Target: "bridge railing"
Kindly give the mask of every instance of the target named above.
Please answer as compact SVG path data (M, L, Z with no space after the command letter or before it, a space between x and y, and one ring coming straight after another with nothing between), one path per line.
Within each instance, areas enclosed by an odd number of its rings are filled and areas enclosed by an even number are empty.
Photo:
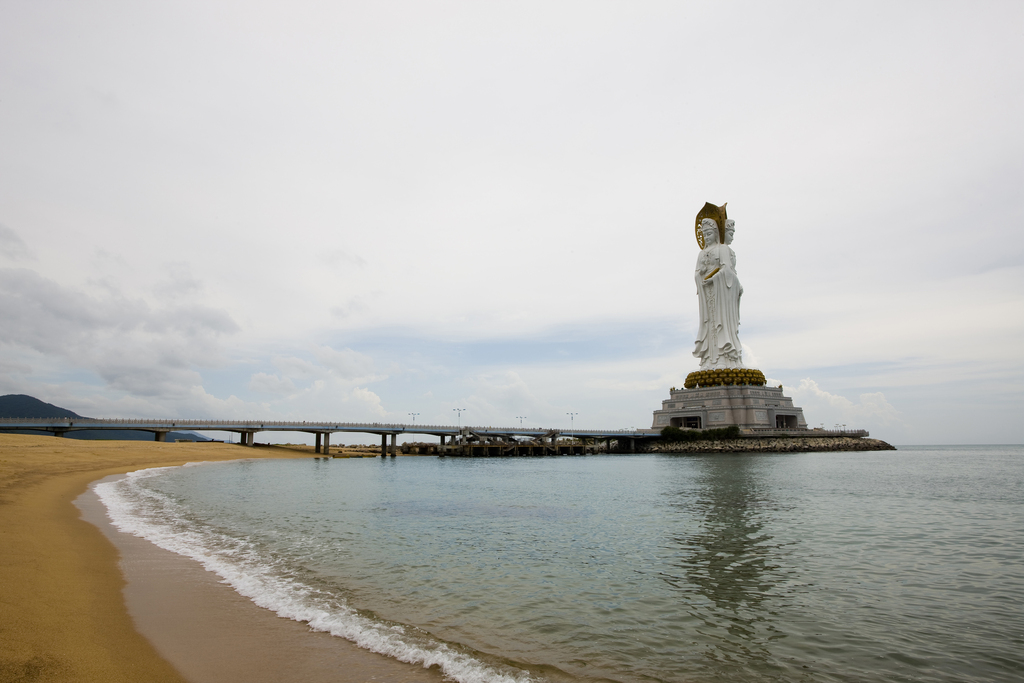
M106 418L105 418L60 417L56 418L0 418L0 425L53 426L66 425L70 427L111 426L167 428L180 429L194 428L203 430L226 431L233 429L277 429L285 431L325 431L347 429L366 429L388 431L410 431L414 433L474 431L484 433L535 435L553 432L564 434L574 433L581 437L625 435L648 436L649 430L599 430L539 427L517 427L469 426L460 428L452 425L408 424L402 423L310 421L254 420Z

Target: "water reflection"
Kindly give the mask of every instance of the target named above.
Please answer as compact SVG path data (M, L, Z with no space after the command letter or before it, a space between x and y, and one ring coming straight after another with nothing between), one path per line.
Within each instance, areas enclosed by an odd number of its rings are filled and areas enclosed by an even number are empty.
M669 529L667 566L678 568L678 572L664 572L662 579L680 593L702 639L704 663L716 669L755 671L762 673L778 668L770 649L771 642L785 636L778 626L773 600L791 572L786 563L787 548L772 536L783 508L772 498L772 490L765 476L767 464L755 457L730 455L693 458L681 476L667 492L674 515Z

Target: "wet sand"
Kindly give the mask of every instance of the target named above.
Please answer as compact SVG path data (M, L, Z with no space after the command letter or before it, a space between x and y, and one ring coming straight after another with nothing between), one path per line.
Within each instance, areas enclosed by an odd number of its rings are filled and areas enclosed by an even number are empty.
M148 467L176 465L191 461L231 460L243 457L311 457L309 452L274 448L247 449L228 444L81 441L41 436L0 435L0 681L189 681L193 683L244 681L335 681L440 682L441 674L364 651L339 638L311 632L306 625L278 617L243 598L195 562L156 547L146 541L117 532L107 523L104 509L87 485L104 477Z

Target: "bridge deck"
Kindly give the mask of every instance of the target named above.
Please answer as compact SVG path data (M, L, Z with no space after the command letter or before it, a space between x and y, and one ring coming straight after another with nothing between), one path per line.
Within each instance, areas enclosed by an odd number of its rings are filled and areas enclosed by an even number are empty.
M359 433L380 435L381 439L381 455L397 455L397 436L412 434L429 435L440 438L439 452L464 455L537 454L574 454L579 447L584 454L588 449L575 439L610 440L615 440L633 452L638 441L660 437L660 432L652 429L626 430L595 430L591 429L466 427L416 424L237 420L193 420L46 418L25 419L15 418L0 418L0 430L24 430L45 431L60 437L71 431L90 430L132 430L153 432L157 441L165 441L168 432L181 430L196 431L223 431L239 433L242 445L254 446L256 432L300 432L316 434L315 453L329 453L331 435L338 433ZM862 430L801 430L764 428L745 431L741 436L751 438L774 436L810 436L825 437L842 436L865 437L869 434ZM558 441L566 436L574 438L571 442Z
M133 430L165 433L171 431L223 431L249 434L268 431L285 432L301 432L317 434L352 433L366 433L379 435L420 434L441 437L476 434L483 437L526 438L534 439L567 436L583 438L651 438L660 435L656 430L605 430L552 428L490 427L386 423L373 423L237 420L203 420L123 419L45 418L0 418L0 430L34 430L65 433L69 431L88 430Z

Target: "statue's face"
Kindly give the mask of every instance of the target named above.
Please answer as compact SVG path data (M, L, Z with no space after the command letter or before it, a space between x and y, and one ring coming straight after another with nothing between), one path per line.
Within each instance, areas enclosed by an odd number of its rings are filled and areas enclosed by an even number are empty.
M732 243L735 230L735 225L733 220L729 220L726 222L725 233L725 243L730 244Z
M701 223L701 228L706 244L718 243L718 230L717 223L712 219L703 219Z

